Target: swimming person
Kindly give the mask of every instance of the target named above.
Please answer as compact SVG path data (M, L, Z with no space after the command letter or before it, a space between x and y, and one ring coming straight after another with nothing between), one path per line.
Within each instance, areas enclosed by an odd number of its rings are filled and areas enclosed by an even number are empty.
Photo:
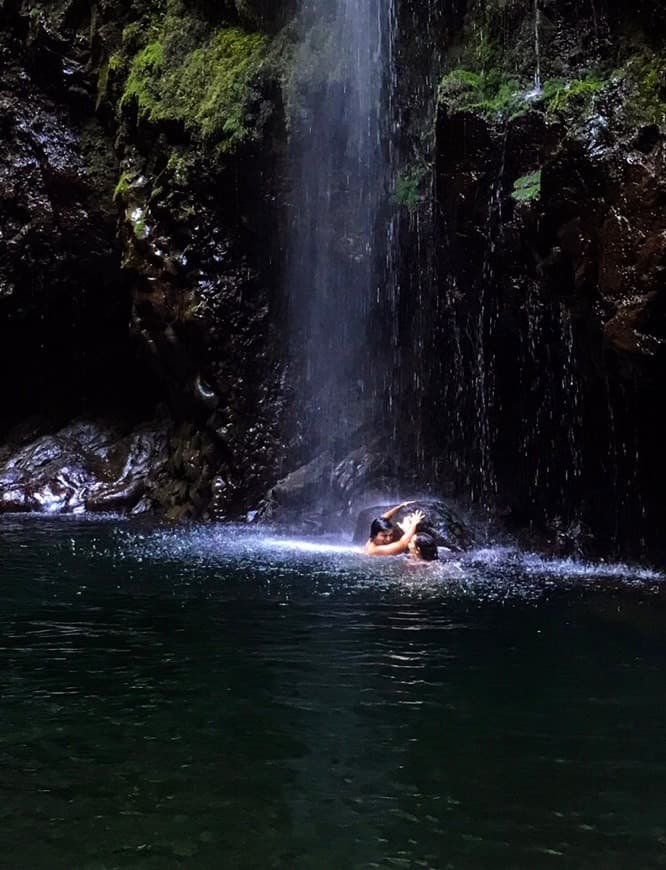
M429 534L422 532L418 532L408 543L409 556L410 562L426 563L439 559L438 549L434 538Z
M383 513L380 517L376 518L372 521L370 532L370 541L374 541L377 545L385 545L396 541L402 536L403 532L401 527L390 522L391 518L402 509L414 503L414 501L408 501L399 504Z
M389 519L402 508L414 502L406 502L398 505L372 521L370 531L370 537L365 546L365 551L368 555L379 556L386 556L399 555L407 550L410 542L415 535L418 524L424 520L424 514L418 510L406 516L400 526L394 526ZM396 531L400 531L401 535L396 541L395 536Z

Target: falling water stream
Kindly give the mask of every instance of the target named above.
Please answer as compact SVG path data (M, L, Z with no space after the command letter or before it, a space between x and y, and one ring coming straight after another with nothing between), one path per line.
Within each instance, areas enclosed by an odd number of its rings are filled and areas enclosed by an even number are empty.
M542 87L541 76L541 64L540 41L540 36L541 14L539 4L539 0L534 0L534 32L535 60L534 93L540 93Z
M381 0L310 0L303 5L299 21L300 39L291 87L290 123L291 127L292 202L287 277L291 314L292 356L296 378L304 385L299 399L302 427L316 449L348 448L355 431L373 420L373 402L379 395L385 404L388 385L370 364L368 317L374 307L395 307L392 292L384 286L382 266L390 234L378 219L389 198L392 153L390 107L393 24L392 3Z

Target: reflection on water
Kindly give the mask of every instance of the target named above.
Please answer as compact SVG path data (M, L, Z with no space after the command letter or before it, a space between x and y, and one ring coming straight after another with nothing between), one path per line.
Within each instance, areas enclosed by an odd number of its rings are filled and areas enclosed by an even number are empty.
M666 719L665 585L659 573L622 566L552 562L510 550L482 550L436 566L410 567L404 559L372 560L340 541L289 541L267 532L223 526L160 530L124 521L2 519L0 606L0 796L3 848L0 866L17 868L422 867L660 867L666 844L666 763L661 750Z

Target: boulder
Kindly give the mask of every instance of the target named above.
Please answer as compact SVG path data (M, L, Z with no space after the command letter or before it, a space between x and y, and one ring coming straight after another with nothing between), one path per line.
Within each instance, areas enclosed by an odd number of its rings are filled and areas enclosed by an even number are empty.
M156 480L166 461L166 430L158 425L128 433L111 426L87 421L77 421L53 434L43 435L15 449L0 467L0 512L81 513L87 511L131 511L143 497L149 497Z
M311 461L295 469L276 483L262 502L253 518L257 521L279 523L323 532L340 531L348 527L355 516L355 507L361 499L367 500L368 493L384 493L394 491L396 486L396 468L390 453L381 452L371 446L357 448L336 461L330 452L321 453Z

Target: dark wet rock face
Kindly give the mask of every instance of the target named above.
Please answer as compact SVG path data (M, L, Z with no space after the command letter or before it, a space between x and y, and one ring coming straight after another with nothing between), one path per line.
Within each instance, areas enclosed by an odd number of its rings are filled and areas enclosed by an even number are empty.
M119 43L107 45L108 73L101 108L115 113L119 131L114 145L120 172L113 199L118 210L124 272L131 286L130 329L161 389L176 424L170 470L174 477L174 500L168 515L223 517L240 513L257 500L274 474L281 412L281 338L275 324L280 312L277 291L279 248L277 190L282 117L279 93L270 72L259 71L279 14L269 15L261 3L191 4L173 1L158 12L138 10ZM150 22L154 41L149 43L144 28Z
M652 18L611 7L597 17L594 9L553 2L540 5L540 90L533 90L537 66L534 10L518 4L469 4L469 18L452 41L458 43L441 79L435 132L434 179L437 208L433 237L437 250L430 301L438 358L425 372L427 391L442 398L448 414L428 416L425 422L426 453L449 455L460 492L467 492L515 529L532 527L535 542L555 551L573 553L611 546L636 555L658 550L666 480L661 454L666 429L655 413L664 378L664 285L666 72L658 46L665 22L663 11L651 6ZM486 44L481 46L473 24L484 21Z
M657 430L644 430L658 392L664 360L663 328L654 313L661 306L663 213L664 141L660 140L647 156L615 134L608 135L602 152L589 126L575 137L560 128L558 137L537 117L532 123L532 133L540 133L536 160L524 159L521 134L509 132L504 196L516 179L540 167L541 188L538 202L506 202L506 210L496 228L496 249L485 253L485 275L473 275L474 282L491 281L491 298L487 301L497 325L485 351L493 357L493 390L490 428L497 434L493 446L498 491L522 517L534 510L560 515L559 523L593 523L604 536L611 531L629 539L639 531L643 509L655 517L663 492ZM620 517L616 510L624 497L633 503L634 517ZM522 473L519 477L511 453L521 453ZM455 241L456 255L470 262L460 241Z
M241 507L248 494L258 495L266 479L266 467L274 454L279 418L279 371L274 354L271 297L266 288L271 279L261 272L270 257L270 241L257 252L258 234L263 221L255 216L253 233L244 227L241 215L235 214L230 227L229 202L254 200L254 196L237 173L216 175L200 161L188 167L187 180L164 171L161 183L168 191L163 200L155 191L144 157L133 157L132 179L118 199L123 205L122 235L125 249L125 270L132 276L133 296L130 329L144 348L146 357L177 419L192 421L207 445L207 466L217 482L211 510L218 514ZM140 215L141 231L135 229Z
M5 34L0 40L5 62L0 89L0 206L0 369L3 373L4 423L47 402L57 392L61 409L74 407L86 394L94 400L96 391L109 389L109 369L115 365L120 382L130 366L132 357L125 325L129 310L129 295L120 270L119 247L115 237L115 216L109 202L110 183L114 175L114 160L110 149L105 156L110 165L102 173L92 161L92 140L106 141L92 114L84 124L75 121L68 110L39 89L27 71L11 61L11 44Z
M258 497L272 474L279 417L280 370L271 331L272 290L277 272L273 262L278 243L271 203L274 155L269 143L263 156L253 140L253 124L280 117L280 107L269 110L271 95L234 77L267 39L250 28L277 28L282 14L260 2L137 4L60 2L52 3L5 2L0 9L3 76L0 85L0 219L0 360L4 407L2 430L40 411L42 432L51 432L76 415L88 414L140 433L152 418L170 420L169 435L159 455L161 490L151 505L171 517L230 514ZM140 97L126 97L127 84L151 35L164 40L169 61L185 70L202 45L210 52L203 74L202 106L209 97L206 87L220 87L237 119L225 145L214 142L207 123L221 134L224 119L201 115L193 128L176 101L155 120L143 111ZM127 510L137 500L136 487L119 478L105 495L100 489L83 501L89 510L115 503ZM53 509L79 509L88 472L76 471L82 485L69 477L61 500L44 494ZM21 509L39 502L16 480L6 502ZM130 450L128 461L142 477L150 460ZM220 69L228 78L214 80Z

